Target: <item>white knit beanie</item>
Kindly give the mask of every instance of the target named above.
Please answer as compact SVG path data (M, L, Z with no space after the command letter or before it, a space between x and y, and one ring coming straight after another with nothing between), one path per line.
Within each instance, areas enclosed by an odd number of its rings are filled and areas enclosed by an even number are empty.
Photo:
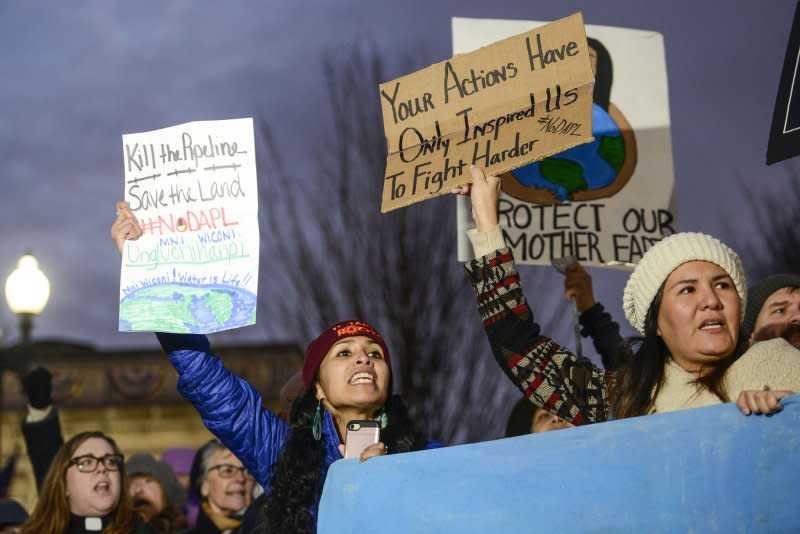
M716 264L728 273L732 279L740 299L740 319L744 316L747 297L747 288L744 270L738 255L729 247L714 237L705 234L692 232L675 233L661 240L646 252L629 278L623 293L623 310L629 322L635 329L644 335L646 315L659 289L670 274L679 266L690 261L706 261Z

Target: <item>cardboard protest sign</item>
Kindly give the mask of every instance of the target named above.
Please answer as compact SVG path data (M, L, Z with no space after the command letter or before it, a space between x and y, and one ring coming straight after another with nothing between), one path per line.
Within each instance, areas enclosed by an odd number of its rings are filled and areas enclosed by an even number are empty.
M593 80L582 15L578 13L534 30L500 40L472 53L459 55L406 76L381 84L379 88L388 153L381 210L385 212L449 192L451 188L469 181L468 167L475 163L491 173L501 173L591 140L591 99Z
M194 122L148 132L122 135L125 172L125 196L145 233L139 240L126 242L123 252L120 291L119 331L150 331L208 333L255 324L258 277L259 241L257 187L253 123L248 119Z
M674 184L665 57L662 36L656 32L601 26L585 25L596 80L593 91L592 122L593 141L503 174L499 217L506 242L513 250L517 263L549 265L554 258L573 256L586 265L613 266L635 264L652 244L677 230L677 214L673 204ZM539 26L543 22L454 18L453 23L453 53L465 53L507 36ZM472 225L468 199L458 198L459 261L471 259L472 250L464 231Z

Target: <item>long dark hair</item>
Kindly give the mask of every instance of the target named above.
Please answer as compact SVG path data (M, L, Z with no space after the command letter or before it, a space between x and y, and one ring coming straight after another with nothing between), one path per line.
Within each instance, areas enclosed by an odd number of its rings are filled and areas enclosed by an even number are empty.
M588 46L595 50L596 56L596 64L595 83L593 91L593 102L608 111L610 100L610 96L613 80L613 65L611 57L608 51L605 47L599 40L592 38L587 38Z
M261 512L257 533L275 532L311 533L316 531L316 519L308 512L319 500L326 472L326 452L323 440L314 440L312 433L312 423L317 403L314 385L294 400L291 418L291 432L274 467L274 473L269 490L269 496ZM381 440L392 453L419 450L424 447L425 440L415 432L405 403L400 396L391 395L383 408L387 416L387 427L381 430Z
M657 333L657 320L664 289L663 283L653 300L646 316L644 337L638 346L628 345L627 363L618 370L615 377L616 386L611 399L611 407L615 418L619 419L649 414L663 384L665 366L671 355L663 340ZM747 349L746 337L740 326L737 343L732 354L709 365L710 371L697 378L694 382L704 387L723 402L731 402L724 390L724 376L727 370Z
M506 423L505 437L512 437L526 435L531 433L533 419L536 413L537 406L530 401L527 397L522 396L513 406Z
M67 493L66 474L75 451L86 441L93 438L102 439L110 445L115 454L123 455L115 441L109 436L99 431L86 431L77 434L64 443L53 458L42 486L37 504L29 518L23 525L22 532L33 534L66 532L69 526L71 516ZM127 496L127 477L124 465L120 465L119 471L120 479L120 494L119 499L104 530L107 534L132 534L140 518L133 511L131 501Z

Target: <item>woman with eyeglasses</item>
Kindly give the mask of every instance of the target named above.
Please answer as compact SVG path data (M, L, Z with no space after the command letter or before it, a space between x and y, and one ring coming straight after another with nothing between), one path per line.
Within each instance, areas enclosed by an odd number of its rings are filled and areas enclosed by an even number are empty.
M124 458L113 439L97 430L76 434L61 447L50 465L42 487L36 507L23 526L22 534L84 534L89 533L116 534L150 534L149 530L139 516L133 512L129 499L120 498L127 483L124 467Z
M198 450L193 461L190 476L190 490L201 503L196 523L193 529L189 530L186 534L233 534L238 533L244 511L251 504L255 482L252 476L237 457L218 440L211 440Z

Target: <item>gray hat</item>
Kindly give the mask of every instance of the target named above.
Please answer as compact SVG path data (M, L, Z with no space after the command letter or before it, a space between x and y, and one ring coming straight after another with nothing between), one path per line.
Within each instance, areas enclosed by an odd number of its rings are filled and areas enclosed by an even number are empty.
M744 330L748 336L753 333L753 329L758 316L766 300L776 291L782 288L789 287L800 287L800 276L788 274L777 274L768 277L753 286L749 290L749 297L744 318L742 324Z
M126 471L129 477L137 475L149 475L154 477L161 485L169 505L176 510L180 510L185 500L185 492L176 477L170 465L163 461L156 460L151 454L143 453L138 453L131 456L126 463Z

